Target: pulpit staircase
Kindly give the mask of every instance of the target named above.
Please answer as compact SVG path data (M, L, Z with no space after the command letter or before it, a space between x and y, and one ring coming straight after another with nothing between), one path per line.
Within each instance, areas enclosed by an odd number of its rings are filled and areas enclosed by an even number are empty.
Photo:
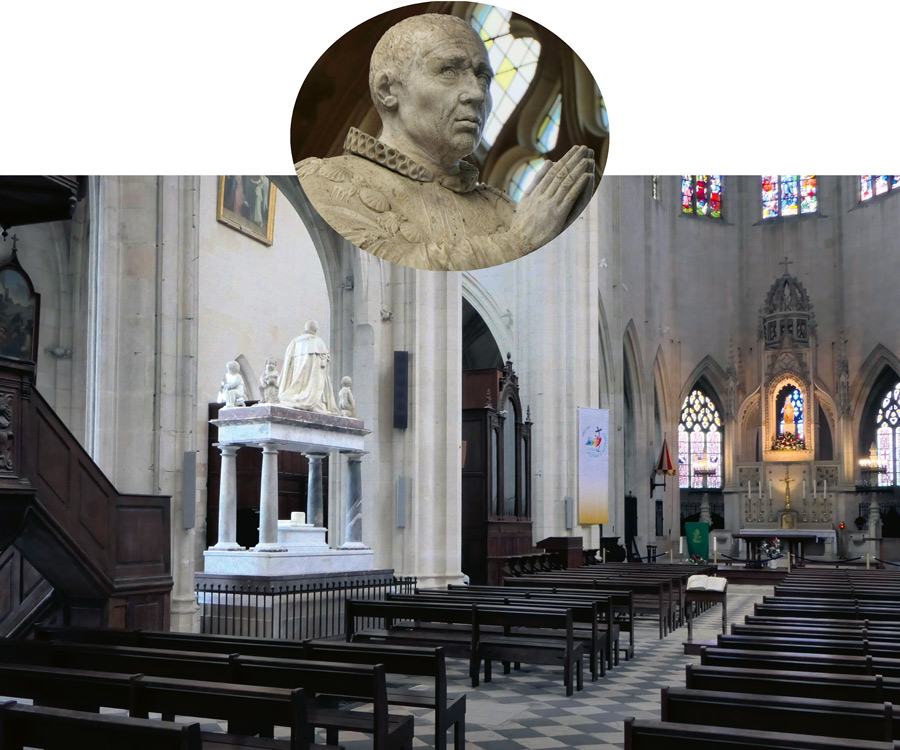
M87 626L169 629L169 595L172 587L170 541L170 497L120 494L33 385L34 363L0 357L0 635L27 636L31 625L40 620Z

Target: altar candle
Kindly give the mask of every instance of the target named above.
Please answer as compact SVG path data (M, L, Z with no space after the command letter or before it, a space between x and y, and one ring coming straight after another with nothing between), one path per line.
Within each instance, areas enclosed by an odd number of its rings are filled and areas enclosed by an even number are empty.
M717 538L715 537L713 537L713 551L716 552L717 550Z
M772 497L772 483L771 478L769 478L768 483L768 497L771 501Z
M758 496L760 500L762 498L761 489L761 480L759 480L758 483Z
M748 500L751 499L751 484L749 479L748 482Z
M806 499L806 480L804 477L803 484L803 496L804 502Z
M813 487L813 498L815 501L817 494L816 496L817 490L817 482L814 478Z
M827 497L827 479L824 480L823 499Z
M683 555L683 537L679 537L679 555Z

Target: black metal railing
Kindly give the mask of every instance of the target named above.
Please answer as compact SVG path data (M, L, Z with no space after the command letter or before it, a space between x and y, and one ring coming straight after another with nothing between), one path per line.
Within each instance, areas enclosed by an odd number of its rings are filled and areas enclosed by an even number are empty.
M415 577L380 577L357 580L274 586L243 584L222 584L198 583L195 590L201 610L201 632L206 633L301 640L341 635L345 632L344 603L347 598L376 600L383 599L388 592L414 593L417 581Z
M882 536L885 538L900 538L900 500L896 499L879 499L878 503L880 510L882 525ZM867 501L859 504L859 515L868 521L870 513L870 505Z

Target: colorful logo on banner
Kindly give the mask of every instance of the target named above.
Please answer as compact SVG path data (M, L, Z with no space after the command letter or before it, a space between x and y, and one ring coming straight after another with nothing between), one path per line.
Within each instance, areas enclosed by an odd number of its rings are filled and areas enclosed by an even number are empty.
M607 451L608 443L604 427L597 425L593 425L585 428L582 432L583 448L584 454L587 458L596 459L605 455Z
M586 408L578 408L578 509L578 524L603 524L609 522L608 479L609 449L609 410Z

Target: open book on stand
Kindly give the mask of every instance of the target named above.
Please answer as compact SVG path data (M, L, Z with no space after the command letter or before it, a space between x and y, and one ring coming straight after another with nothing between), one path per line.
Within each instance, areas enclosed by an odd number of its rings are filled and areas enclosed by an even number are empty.
M694 590L717 591L723 592L726 588L727 584L726 578L703 575L693 575L688 578L687 587L688 591Z

